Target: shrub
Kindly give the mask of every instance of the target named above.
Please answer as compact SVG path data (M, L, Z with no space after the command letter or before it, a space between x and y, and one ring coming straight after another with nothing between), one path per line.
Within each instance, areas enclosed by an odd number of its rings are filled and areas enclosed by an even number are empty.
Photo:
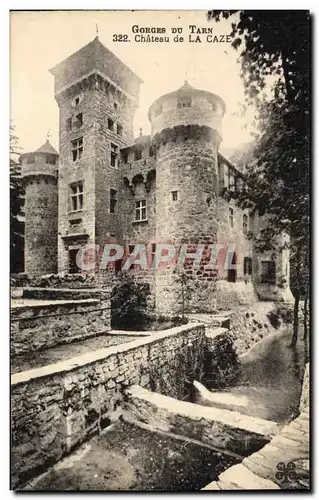
M137 283L131 275L122 272L120 283L114 286L111 295L111 312L112 310L111 322L112 328L127 329L137 329L147 321L148 317L145 311L147 306L147 297L150 293L149 284Z

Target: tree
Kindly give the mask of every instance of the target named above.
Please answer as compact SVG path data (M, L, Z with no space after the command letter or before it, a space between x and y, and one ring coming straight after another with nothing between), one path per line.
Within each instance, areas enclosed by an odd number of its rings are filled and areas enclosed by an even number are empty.
M191 297L191 281L188 275L184 271L180 269L176 269L173 273L175 283L178 285L178 293L180 293L179 299L181 303L181 311L182 319L185 320L185 314L188 308L187 305Z
M298 334L298 318L299 302L302 288L309 289L309 239L310 211L309 207L310 155L310 16L308 11L210 11L207 17L218 22L221 18L232 18L232 46L238 51L241 64L241 73L245 88L246 106L254 105L256 110L255 118L257 126L255 137L255 147L240 189L229 195L236 198L239 205L261 215L269 214L269 226L259 234L257 243L261 250L268 248L280 233L285 232L290 236L291 260L293 273L292 288L295 298L295 318L291 345L296 345Z
M14 132L14 126L10 123L10 264L11 272L14 273L22 272L24 268L24 222L23 218L24 214L23 208L24 204L24 190L21 178L21 168L18 162L18 157L20 153L18 144L18 140Z

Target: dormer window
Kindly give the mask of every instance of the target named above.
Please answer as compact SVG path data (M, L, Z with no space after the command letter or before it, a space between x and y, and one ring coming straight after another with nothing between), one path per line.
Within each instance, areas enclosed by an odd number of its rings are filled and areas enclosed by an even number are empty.
M56 156L53 154L47 154L46 157L46 164L48 164L55 165L56 163Z
M191 107L191 97L182 97L184 98L179 98L177 104L178 108L187 108Z
M140 149L136 149L134 153L134 159L136 160L140 160L142 157L142 151Z

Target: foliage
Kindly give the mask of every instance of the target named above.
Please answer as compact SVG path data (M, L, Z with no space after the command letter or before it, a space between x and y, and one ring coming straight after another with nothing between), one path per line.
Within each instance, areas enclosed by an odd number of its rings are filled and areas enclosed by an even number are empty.
M10 264L11 272L15 273L22 272L24 267L24 221L23 219L24 213L23 209L24 205L24 190L21 178L21 168L17 160L19 152L18 140L14 132L14 127L11 123L10 128Z
M112 328L118 328L134 330L138 330L141 325L147 321L147 315L144 313L147 305L147 297L150 293L148 284L137 283L132 275L129 273L121 272L119 283L113 287L111 298L112 324Z
M222 18L234 18L232 25L233 47L239 51L239 58L246 97L246 106L254 105L256 110L255 116L257 131L255 135L255 145L241 183L234 192L228 194L235 198L240 206L260 215L267 215L269 222L266 228L261 229L255 240L256 248L261 251L269 249L278 243L278 238L283 232L291 237L283 242L283 246L288 246L290 240L292 287L296 299L295 311L298 311L299 298L303 288L309 289L309 256L310 194L310 16L308 11L219 11L208 12L208 18L218 21ZM293 345L296 341L298 321L295 321L294 328ZM265 92L271 83L271 92Z
M192 283L189 277L186 273L181 270L175 269L174 272L174 279L176 283L177 283L179 287L181 306L181 312L182 318L185 318L185 313L187 309L187 304L191 297L191 293Z
M211 342L210 347L206 353L204 370L205 374L204 383L210 388L220 389L228 386L234 382L240 373L241 365L238 359L238 356L234 347L234 342L237 336L229 329L225 334L216 336Z

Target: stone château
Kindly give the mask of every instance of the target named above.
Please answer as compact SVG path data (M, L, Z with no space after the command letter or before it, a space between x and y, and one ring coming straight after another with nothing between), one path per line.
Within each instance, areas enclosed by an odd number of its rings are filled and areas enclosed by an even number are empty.
M235 250L232 262L237 269L221 268L217 277L215 271L207 271L204 267L185 269L189 278L188 307L190 311L210 311L256 300L285 300L290 297L289 278L289 254L287 249L260 255L256 252L249 233L258 231L265 221L242 210L224 196L225 189L236 189L236 183L240 181L240 172L219 152L225 104L220 97L204 90L195 89L186 82L181 88L158 98L151 106L148 114L152 129L151 135L141 135L135 140L133 136L133 117L139 103L139 88L142 80L96 38L50 70L55 80L55 97L59 107L59 153L47 142L36 151L21 155L22 171L26 191L25 212L25 271L32 276L53 273L65 274L79 272L76 262L77 251L85 244L105 245L109 241L121 242L129 250L137 243L144 243L152 257L159 242L169 243L212 244L232 245ZM165 313L177 312L180 301L180 285L172 268L160 268L154 272L134 270L139 279L148 283L158 311ZM120 266L115 265L115 277Z

